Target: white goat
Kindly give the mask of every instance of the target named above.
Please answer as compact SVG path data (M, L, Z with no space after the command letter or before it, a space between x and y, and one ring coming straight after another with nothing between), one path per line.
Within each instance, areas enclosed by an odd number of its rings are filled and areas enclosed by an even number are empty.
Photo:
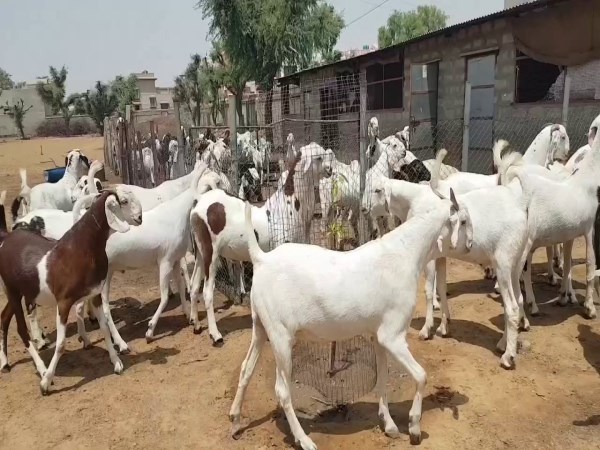
M128 352L128 346L119 333L110 314L109 297L111 279L114 272L158 266L161 298L159 306L149 323L145 339L149 342L154 339L154 330L168 300L169 280L172 278L177 286L184 314L189 322L189 307L185 299L185 283L179 265L187 250L190 236L189 215L196 197L202 194L213 186L218 187L218 177L207 168L206 171L196 170L188 188L176 197L159 205L150 211L144 213L144 222L139 227L133 228L126 233L111 236L107 241L106 250L109 265L106 279L102 292L102 304L113 340L121 352ZM81 336L85 347L90 345L86 333ZM212 179L204 179L205 174Z
M103 189L101 181L95 177L96 173L103 169L104 166L103 163L98 160L91 162L87 175L83 175L78 181L73 189L71 196L71 199L73 203L81 196L90 194L97 193ZM89 180L93 180L93 187L89 184Z
M30 211L38 209L59 209L65 211L71 211L73 207L73 203L71 197L72 192L80 177L86 173L89 167L89 162L79 149L74 149L68 153L65 162L66 167L63 177L55 183L43 183L35 186L30 190L28 202Z
M197 310L197 300L202 279L204 279L203 297L207 313L209 333L215 345L222 342L222 336L216 325L213 307L213 298L216 270L216 263L219 256L238 262L249 261L248 246L244 231L244 202L215 189L200 197L190 216L191 227L198 250L192 279L191 300L191 316L195 332L200 332ZM314 210L314 188L323 172L328 171L323 160L324 152L321 147L314 144L302 148L290 163L289 173L283 186L272 195L261 208L253 207L254 224L258 238L264 248L276 247L285 242L297 242L307 239L306 229L310 229L310 223Z
M181 177L185 174L185 163L184 148L180 148L177 139L172 139L169 143L169 149L168 147L169 155L169 179L175 179Z
M377 390L379 397L379 415L383 420L386 434L397 438L400 433L389 412L386 391L388 353L401 364L416 382L416 391L409 417L410 442L417 445L421 439L420 421L427 374L409 352L406 336L415 308L419 274L426 261L430 259L442 237L448 235L449 224L458 225L456 205L446 200L427 212L416 216L382 238L348 252L337 252L310 245L292 244L283 245L268 253L264 253L254 235L254 222L250 205L246 206L245 234L254 268L253 285L251 296L253 326L252 341L247 355L241 367L238 387L230 412L233 437L239 432L241 409L247 387L265 342L269 339L276 362L276 376L275 390L295 439L304 450L316 450L316 445L303 431L294 411L291 398L292 349L297 336L312 339L332 341L347 339L359 334L367 334L373 337L377 360ZM365 271L365 266L376 267L375 271Z
M137 152L138 157L138 161L140 161L145 174L148 178L149 176L152 186L155 186L155 181L154 174L155 170L154 161L152 150L150 147L144 147L141 151L141 155L139 151ZM160 147L156 147L157 149Z
M499 349L504 352L500 364L505 368L512 368L517 354L517 341L519 314L524 322L524 327L528 329L529 325L525 316L520 296L519 281L520 272L526 257L525 250L527 239L527 214L525 205L512 189L501 186L477 189L457 197L458 204L465 211L462 224L465 228L465 238L458 239L459 245L452 251L446 246L438 259L427 264L426 296L427 306L426 321L420 333L421 338L429 340L433 326L434 274L441 301L442 311L442 320L437 332L440 336L448 336L449 309L446 298L446 256L478 264L490 264L497 270L499 285L505 308L505 330L501 340L497 344ZM364 208L373 207L385 208L393 214L403 220L430 204L437 201L431 189L425 185L381 178L370 195ZM437 190L439 185L441 193L452 193L452 188L444 180L440 180L439 169L446 152L442 149L438 154L437 163L432 172L431 187ZM499 142L494 147L502 147L507 143Z
M586 238L586 296L584 304L586 313L589 318L597 317L593 300L594 290L595 257L593 249L593 234L594 222L598 205L598 189L597 174L600 170L600 140L597 136L600 115L592 123L588 135L588 140L591 147L587 157L580 161L578 170L566 179L561 181L555 181L533 173L530 165L514 166L508 169L502 183L510 183L513 178L518 179L528 203L529 225L529 251L539 247L563 243L564 259L564 271L560 293L559 304L564 305L569 301L577 303L571 280L571 255L573 240L582 235ZM528 250L527 264L523 274L525 285L527 302L532 305L532 313L537 312L537 307L531 283L531 254Z

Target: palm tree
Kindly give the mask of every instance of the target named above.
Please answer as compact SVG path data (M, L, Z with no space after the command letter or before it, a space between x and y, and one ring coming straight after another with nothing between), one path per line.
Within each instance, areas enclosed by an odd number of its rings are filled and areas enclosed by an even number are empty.
M65 123L67 133L69 133L71 119L75 111L74 105L81 95L79 94L72 94L66 97L66 82L68 71L64 65L59 71L51 65L49 69L50 77L48 83L39 82L36 87L38 95L41 97L42 101L52 109L53 114L61 114Z

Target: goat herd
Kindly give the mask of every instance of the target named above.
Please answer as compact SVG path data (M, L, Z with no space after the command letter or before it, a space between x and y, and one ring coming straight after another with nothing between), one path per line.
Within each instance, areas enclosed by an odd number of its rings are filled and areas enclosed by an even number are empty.
M510 149L506 141L495 142L493 153L497 174L489 176L463 172L442 164L446 151L440 149L435 160L419 161L409 150L408 128L381 140L376 117L368 123L367 170L364 192L358 190L359 163L339 163L332 151L312 142L296 151L292 134L287 141L287 171L282 169L277 189L259 208L235 196L223 172L226 159L231 156L226 139L203 139L192 172L149 189L118 183L105 191L95 176L103 164L89 161L78 149L68 152L64 177L55 184L45 183L29 188L25 171L21 170L21 192L12 204L13 228L9 233L4 215L5 192L1 194L0 241L0 274L8 300L1 315L0 369L8 372L7 333L12 317L16 316L18 332L39 373L42 394L48 394L64 346L66 325L72 305L76 306L77 330L85 348L91 345L83 322L86 311L98 321L115 373L120 374L124 369L118 354L129 350L113 322L109 305L110 283L113 272L159 266L160 305L148 324L146 339L152 341L156 325L167 303L171 280L179 292L183 311L196 333L200 331L197 302L202 281L209 333L214 343L223 343L212 308L216 271L223 257L234 275L242 278L241 262L253 263L251 302L253 327L250 348L242 365L238 388L230 412L233 436L240 431L240 415L245 392L265 342L269 339L276 361L276 394L296 440L303 449L317 449L300 425L293 408L290 393L293 343L298 336L334 342L362 334L371 335L376 354L379 414L390 437L400 434L389 412L386 391L388 354L403 366L416 382L416 391L409 415L409 439L415 444L421 441L420 422L426 375L409 350L405 337L415 309L420 273L426 270L426 321L419 335L426 340L432 336L434 307L441 308L442 319L437 334L448 335L450 314L446 297L446 257L482 264L495 274L504 305L505 330L497 346L502 353L500 365L508 370L516 365L518 330L529 328L520 286L522 276L531 315L538 313L531 281L531 255L537 247L547 247L549 279L555 285L554 261L564 265L559 304L578 303L570 281L572 240L583 235L586 243L587 287L583 307L588 318L596 317L594 298L599 292L594 250L598 247L598 174L600 167L599 115L588 129L588 143L568 159L570 147L565 127L554 123L543 128L523 155ZM376 227L378 238L349 252L338 252L308 244L315 207L315 189L319 189L323 218L330 217L330 208L346 211L356 234L360 214ZM48 343L37 322L37 305L56 305L56 347L48 367L37 352ZM262 184L265 160L270 161L270 145L239 134L238 142L253 161L253 178ZM388 232L390 216L403 224ZM196 262L190 278L187 268L193 258ZM25 298L26 315L20 301Z

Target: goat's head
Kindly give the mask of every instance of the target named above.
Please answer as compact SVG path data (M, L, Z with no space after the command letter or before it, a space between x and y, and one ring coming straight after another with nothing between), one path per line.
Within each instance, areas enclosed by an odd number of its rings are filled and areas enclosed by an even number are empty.
M393 172L392 178L397 179L408 181L414 183L419 183L423 181L431 181L431 173L423 163L423 162L417 159L407 164L406 164L401 167L399 172Z
M367 158L370 158L374 156L376 150L377 140L379 136L379 131L378 120L376 117L372 117L369 121L367 130L368 134L368 139L369 139L368 143L367 152Z
M454 191L450 187L450 199L445 197L432 187L433 192L444 201L445 204L450 207L449 220L449 227L445 226L442 230L442 234L438 240L438 246L441 252L442 241L450 235L450 248L455 249L459 246L459 241L463 241L467 252L471 250L473 242L473 228L471 218L467 208L464 204L462 206L457 200Z
M402 130L397 132L395 135L405 146L408 150L409 147L410 139L410 130L409 126L405 126Z
M303 176L310 180L317 181L324 175L328 177L331 175L331 164L324 165L325 150L319 145L313 142L310 144L302 147L295 157L300 157L299 166L299 172L303 174Z
M552 163L554 160L567 161L570 149L570 141L565 127L560 124L552 124L550 130L550 149L548 157L548 164Z
M78 179L82 175L86 173L90 166L89 160L86 156L82 154L80 149L74 149L69 152L65 158L65 163L66 171L74 175Z
M600 115L598 115L593 121L589 128L587 136L588 138L588 143L592 148L592 145L596 137L598 130L600 126Z
M335 162L336 162L336 158L334 152L329 148L325 150L325 153L323 157L323 161L322 165L323 173L328 177L332 175Z
M389 136L383 140L382 143L384 150L387 155L388 163L390 168L394 171L399 172L401 168L405 163L406 152L406 148L402 142L398 138L394 136Z
M114 231L123 233L128 231L131 225L140 225L142 222L142 207L140 202L134 194L124 186L117 186L116 191L111 191L105 202L105 213L108 224Z
M371 177L367 178L367 185L363 194L361 202L361 212L367 216L369 215L373 218L387 216L390 212L390 205L391 197L389 186L385 177L376 175Z

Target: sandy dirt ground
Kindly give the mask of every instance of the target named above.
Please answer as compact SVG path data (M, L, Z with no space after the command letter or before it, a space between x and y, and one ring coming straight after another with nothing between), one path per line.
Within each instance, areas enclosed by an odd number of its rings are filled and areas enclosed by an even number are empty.
M156 269L115 275L112 288L113 317L134 352L122 357L126 369L122 375L114 375L99 331L88 323L94 348L85 351L77 339L74 319L68 327L67 351L61 359L50 395L42 398L33 364L17 336L15 323L11 324L8 353L12 371L0 375L0 449L39 448L73 449L138 448L268 449L289 448L293 442L283 413L278 409L274 389L274 361L267 344L249 388L243 410L243 423L247 426L239 440L230 439L228 413L237 383L240 365L249 347L251 328L250 310L245 306L218 307L217 320L226 342L222 348L214 348L206 332L195 336L185 320L175 295L156 329L158 339L149 345L144 338L148 321L157 306L159 295ZM486 449L525 448L587 449L600 448L600 326L597 320L585 320L580 307L558 307L552 304L558 289L548 285L545 276L545 253L537 251L534 266L536 295L543 315L531 319L532 331L520 334L528 348L519 355L516 371L501 370L495 349L503 323L502 308L491 281L484 280L481 268L452 260L448 265L448 288L452 317L450 338L420 342L417 333L424 321L424 295L420 288L418 306L408 337L410 350L429 375L423 407L421 449ZM415 386L395 363L390 363L389 395L391 412L403 435L395 441L385 436L379 426L376 397L373 392L341 411L316 411L327 407L313 404L301 415L301 423L320 449L371 449L408 447L407 421ZM43 168L52 167L49 156L59 163L69 149L78 147L93 158L102 158L102 138L51 139L0 143L0 189L8 189L10 201L19 189L18 167L28 167L31 185L41 181ZM574 286L581 300L584 289L583 246L578 241L575 251ZM45 332L55 341L54 311L42 307L40 314ZM51 360L52 348L41 352L46 364ZM0 306L7 300L2 292Z

